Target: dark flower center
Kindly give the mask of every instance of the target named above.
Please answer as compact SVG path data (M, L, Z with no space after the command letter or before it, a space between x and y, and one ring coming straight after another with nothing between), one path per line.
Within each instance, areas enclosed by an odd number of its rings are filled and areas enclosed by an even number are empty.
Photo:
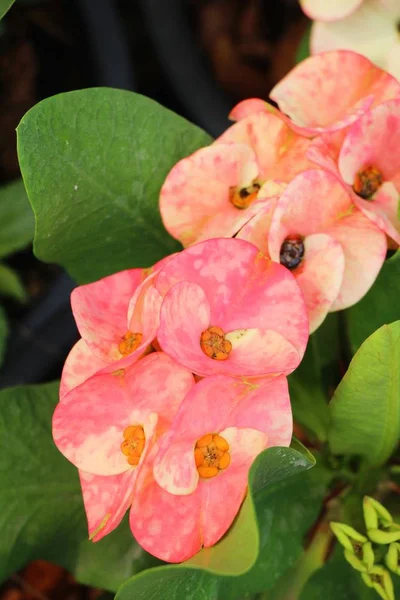
M299 266L303 259L305 250L303 241L302 237L298 236L290 236L284 240L280 250L280 263L284 266L291 270L295 269Z
M380 171L376 167L370 166L361 170L356 174L354 182L353 187L354 192L362 198L367 200L372 199L372 197L378 189L379 189L383 182L383 177Z

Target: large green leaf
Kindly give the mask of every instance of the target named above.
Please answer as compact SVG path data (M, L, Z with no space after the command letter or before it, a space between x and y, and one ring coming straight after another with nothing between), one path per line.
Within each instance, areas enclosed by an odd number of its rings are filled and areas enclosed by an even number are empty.
M249 510L250 502L244 504L236 522L223 540L212 549L204 550L194 559L181 565L168 565L144 571L123 584L117 595L117 600L176 600L181 597L187 600L231 600L259 592L273 586L277 578L288 568L293 565L302 552L303 537L317 516L327 483L327 474L318 467L304 473L312 464L312 458L295 449L271 448L259 456L252 467L249 478L249 487L255 507L259 539L251 539L244 528L243 512ZM245 557L253 554L255 546L259 555L255 563L250 569ZM237 559L236 554L241 555L241 565Z
M134 541L126 523L95 545L88 541L86 523L77 471L58 451L54 445L51 434L51 418L58 396L58 383L12 388L0 391L0 583L30 560L41 558L60 564L73 572L81 582L113 590L131 575L147 566L157 564L156 560L145 553Z
M0 0L0 20L6 14L13 4L14 4L15 0Z
M27 246L33 240L34 230L34 217L26 193L22 180L18 180L0 188L0 258L8 255Z
M42 101L25 115L18 128L18 154L25 185L36 216L35 254L43 261L60 263L80 282L90 281L126 268L138 266L149 266L164 256L179 249L180 245L168 235L162 224L158 207L159 191L168 171L181 158L210 143L210 137L197 127L151 100L131 92L106 88L94 88L62 94Z
M6 315L2 307L0 305L0 364L2 363L4 355L6 344L8 332L8 324L7 320Z
M384 464L398 443L400 435L400 321L388 325L384 325L364 342L354 357L330 404L331 424L329 440L333 452L339 454L350 454L361 455L372 465Z
M400 250L394 256L385 262L381 271L376 281L370 290L361 301L346 311L346 315L348 324L348 334L353 354L358 349L365 339L381 326L400 319Z

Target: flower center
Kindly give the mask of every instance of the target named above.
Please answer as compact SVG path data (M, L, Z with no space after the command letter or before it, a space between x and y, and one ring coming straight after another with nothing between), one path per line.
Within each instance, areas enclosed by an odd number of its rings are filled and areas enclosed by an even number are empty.
M197 440L194 453L197 470L200 476L204 478L209 478L213 477L219 473L219 471L226 469L230 463L229 444L220 434L211 433L205 435Z
M230 341L225 339L224 331L218 327L211 327L202 332L200 339L200 346L203 352L209 357L216 360L226 360L228 357L232 349L232 345Z
M284 266L291 270L292 270L299 266L303 259L305 250L302 236L290 236L286 238L282 244L280 251L280 263Z
M128 463L133 466L138 465L142 453L145 446L145 433L142 425L130 425L124 430L123 435L124 440L121 445L121 451L127 458Z
M354 182L353 187L354 192L362 198L367 200L371 199L375 192L379 189L383 182L383 177L380 171L376 167L370 166L361 170L356 174Z
M230 198L231 202L236 208L240 209L244 209L248 208L255 199L261 186L259 183L254 183L249 186L244 188L231 187L230 192Z
M124 336L122 337L118 347L119 352L124 356L128 356L130 354L138 348L141 342L143 337L141 333L134 333L128 330Z

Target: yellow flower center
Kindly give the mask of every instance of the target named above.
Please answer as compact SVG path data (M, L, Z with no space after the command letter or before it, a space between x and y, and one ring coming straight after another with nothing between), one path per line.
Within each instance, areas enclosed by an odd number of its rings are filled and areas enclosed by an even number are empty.
M221 328L213 326L202 332L200 339L200 345L203 352L209 357L215 360L226 360L228 357L232 349L232 345L230 341L225 339L225 333Z
M128 463L133 466L138 465L142 453L145 446L145 433L142 425L131 425L124 430L123 435L124 440L121 445L121 451L127 458Z
M141 333L135 333L128 330L124 336L122 337L118 347L119 352L124 356L128 356L133 352L139 347L143 337Z
M211 433L205 435L197 440L194 452L196 466L200 477L209 478L216 476L220 471L226 469L230 463L229 444L220 434Z
M382 174L379 169L373 166L369 166L361 170L356 174L354 182L353 187L354 192L362 198L367 200L371 199L375 192L379 189L383 182L383 178Z
M232 187L230 190L230 201L236 208L241 209L245 209L249 207L256 198L260 188L260 184L255 182L249 186L244 188Z

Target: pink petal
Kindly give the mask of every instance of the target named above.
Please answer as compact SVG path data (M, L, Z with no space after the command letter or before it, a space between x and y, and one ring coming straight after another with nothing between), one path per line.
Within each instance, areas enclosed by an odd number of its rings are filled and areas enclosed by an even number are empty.
M305 154L310 143L308 139L295 135L282 119L268 111L264 111L248 116L232 126L216 140L216 144L223 143L237 143L249 145L254 151L259 167L258 178L262 181L271 178L289 181L298 173L310 166Z
M152 436L157 422L157 415L151 412L151 408L144 409L136 407L125 386L123 377L114 375L96 375L71 391L56 408L53 417L53 438L59 450L79 469L95 475L117 475L132 468L120 449L123 438L123 432L128 425L142 424L145 432L147 445Z
M230 188L234 186L245 187L251 184L258 174L258 166L253 151L248 146L241 144L217 144L201 149L178 163L170 172L161 190L160 201L160 209L164 224L170 234L187 246L201 239L212 237L234 235L248 219L247 211L236 208L230 201Z
M239 239L213 239L196 245L182 252L171 260L162 270L157 279L157 287L164 296L172 286L181 281L188 281L201 287L208 301L210 309L210 317L206 328L213 326L221 327L226 333L244 329L258 329L263 332L274 331L284 337L297 351L301 358L308 336L308 324L302 295L293 277L286 268L270 262L267 258L260 254L255 246ZM164 350L170 334L182 336L181 332L173 334L174 324L172 318L169 319L168 332L162 331L164 324L163 317L168 307L175 305L173 312L176 325L181 319L178 313L178 303L164 301L161 312L160 342ZM194 345L198 345L198 333L206 322L206 315L201 316L201 326L193 308L191 314L193 332L189 334ZM183 328L191 326L186 317ZM270 367L273 371L277 364L271 363ZM176 352L188 350L182 347ZM223 362L206 359L210 362ZM179 307L182 312L183 303ZM168 353L172 352L169 345ZM296 305L296 311L291 310Z
M107 367L107 363L101 360L94 355L84 340L80 339L73 347L68 356L64 365L61 378L60 387L60 402L69 391L78 386L96 373Z
M97 357L106 362L111 362L122 357L117 348L119 343L127 331L127 312L130 300L135 290L143 280L143 269L133 269L120 272L90 284L84 285L74 289L71 295L71 305L80 334Z
M345 258L345 265L342 283L339 294L330 310L341 310L358 302L367 292L374 282L382 266L386 256L387 243L385 234L360 212L356 210L354 213L339 220L337 224L329 228L327 232L341 244Z
M250 99L246 99L238 103L232 110L229 115L229 119L235 121L239 121L247 117L258 113L267 112L273 112L275 109L264 100L256 98L252 98Z
M377 104L400 96L400 83L359 54L344 50L318 54L307 59L297 66L280 82L274 87L270 95L279 105L280 109L292 119L294 126L299 126L301 132L315 133L340 129L353 123L370 107L371 103Z
M303 262L294 273L304 295L310 323L310 333L314 332L322 323L337 297L341 288L345 264L345 257L341 244L332 237L323 233L308 235L304 240L305 252Z
M154 476L159 485L172 494L190 494L195 490L198 480L198 475L194 459L194 448L197 440L204 435L214 432L219 433L231 426L262 430L268 439L268 446L279 445L287 446L290 442L292 431L292 418L286 378L282 376L277 378L246 381L223 376L215 376L204 379L197 384L186 397L168 433L159 441L157 454L154 465Z
M344 141L339 156L339 169L344 181L350 185L354 183L356 173L365 166L373 166L378 168L386 181L390 181L392 177L400 172L400 100L393 100L380 105L365 115L351 128Z
M268 241L269 230L278 199L270 199L266 203L264 207L260 208L256 215L240 230L236 237L247 241L255 245L265 256L269 256Z
M201 522L201 495L198 488L193 494L182 496L177 496L164 491L155 481L153 476L152 463L156 450L155 448L138 473L135 488L130 515L130 527L135 538L144 549L162 560L170 562L182 562L193 556L201 549L203 540Z
M210 480L201 480L198 485L201 492L201 506L203 518L203 546L208 547L217 543L230 527L239 510L247 490L248 473L252 463L258 454L267 447L268 437L265 433L254 429L231 427L220 432L230 446L231 462L227 469Z
M131 504L135 478L137 473L137 469L131 469L119 475L105 476L88 474L83 471L79 472L84 504L88 523L89 537L95 542L100 540L116 528L120 523L124 515Z
M400 222L398 217L399 203L399 193L393 183L388 182L383 184L373 197L373 200L365 200L353 193L353 200L356 205L372 222L389 236L398 246L400 243Z
M310 19L318 21L333 21L345 18L356 10L361 4L363 0L300 0L301 7L304 12Z

